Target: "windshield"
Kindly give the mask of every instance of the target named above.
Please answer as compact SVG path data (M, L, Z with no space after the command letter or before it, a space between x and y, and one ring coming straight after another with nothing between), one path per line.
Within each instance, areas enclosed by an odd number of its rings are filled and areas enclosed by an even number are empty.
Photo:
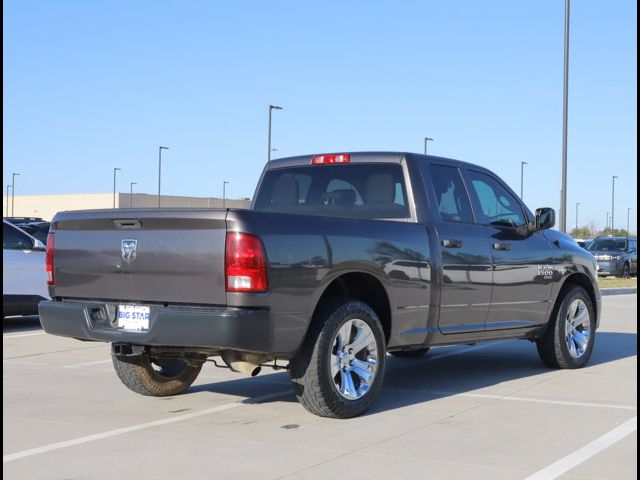
M627 239L605 238L607 239L598 239L593 241L588 247L588 251L610 251L625 252L627 249Z
M256 211L334 216L365 219L381 219L404 218L410 217L402 167L397 164L364 164L320 165L284 168L267 171L261 183L254 207Z

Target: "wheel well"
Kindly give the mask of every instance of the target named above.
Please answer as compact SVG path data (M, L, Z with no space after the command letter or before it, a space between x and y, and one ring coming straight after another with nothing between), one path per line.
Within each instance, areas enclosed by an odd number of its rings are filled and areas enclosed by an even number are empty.
M579 273L574 273L567 278L564 283L559 294L558 295L554 307L551 318L557 313L557 309L562 300L564 293L570 286L575 285L583 287L588 293L591 300L597 319L597 305L595 293L593 286L590 280L586 275Z
M387 293L380 281L370 274L357 272L344 274L333 280L325 290L317 303L314 313L314 319L316 312L327 299L334 298L352 298L360 300L368 304L376 313L382 325L386 340L388 343L391 332L391 312L390 305Z

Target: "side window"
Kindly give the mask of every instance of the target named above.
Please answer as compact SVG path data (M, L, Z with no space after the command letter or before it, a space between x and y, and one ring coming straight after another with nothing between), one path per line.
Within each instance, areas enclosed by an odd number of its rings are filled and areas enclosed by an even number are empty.
M526 222L522 208L520 204L516 199L502 184L492 177L488 175L474 170L470 170L469 175L471 182L471 188L477 199L476 217L479 223L489 224L498 226L517 227L527 224Z
M450 166L440 165L431 165L431 182L436 198L438 210L442 220L458 222L473 222L473 216L468 196L461 176L458 168Z
M29 237L25 235L15 228L3 222L3 249L12 250L28 250L33 249L33 241Z

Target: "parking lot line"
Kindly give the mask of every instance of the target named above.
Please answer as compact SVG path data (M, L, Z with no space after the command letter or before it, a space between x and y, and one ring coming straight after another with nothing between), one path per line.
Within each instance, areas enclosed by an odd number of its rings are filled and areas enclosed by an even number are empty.
M64 368L80 368L88 366L98 365L101 364L109 363L113 362L111 358L110 358L106 360L95 361L76 364L66 365L65 364Z
M584 407L596 408L619 409L624 410L637 411L637 406L630 405L610 404L583 402L533 398L531 397L520 397L504 395L498 395L463 392L453 392L419 389L397 388L391 387L386 390L394 390L410 392L415 392L419 391L433 394L434 396L443 397L459 396L464 397L479 398L501 400L560 405Z
M3 455L3 463L5 463L28 457L66 448L120 435L155 427L170 424L224 411L245 405L258 403L291 394L291 389L286 390L225 404L194 412L130 426L85 436L70 440L55 443L25 450L9 454Z
M603 450L623 439L637 430L637 417L632 418L597 439L528 477L524 480L553 480L594 456Z

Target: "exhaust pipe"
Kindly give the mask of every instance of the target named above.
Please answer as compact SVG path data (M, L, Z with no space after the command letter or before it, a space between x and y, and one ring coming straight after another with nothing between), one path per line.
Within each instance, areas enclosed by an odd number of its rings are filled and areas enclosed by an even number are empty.
M248 354L244 354L233 351L226 351L222 353L222 359L231 370L235 372L244 374L253 377L259 374L262 368L257 364L260 361L259 356Z

